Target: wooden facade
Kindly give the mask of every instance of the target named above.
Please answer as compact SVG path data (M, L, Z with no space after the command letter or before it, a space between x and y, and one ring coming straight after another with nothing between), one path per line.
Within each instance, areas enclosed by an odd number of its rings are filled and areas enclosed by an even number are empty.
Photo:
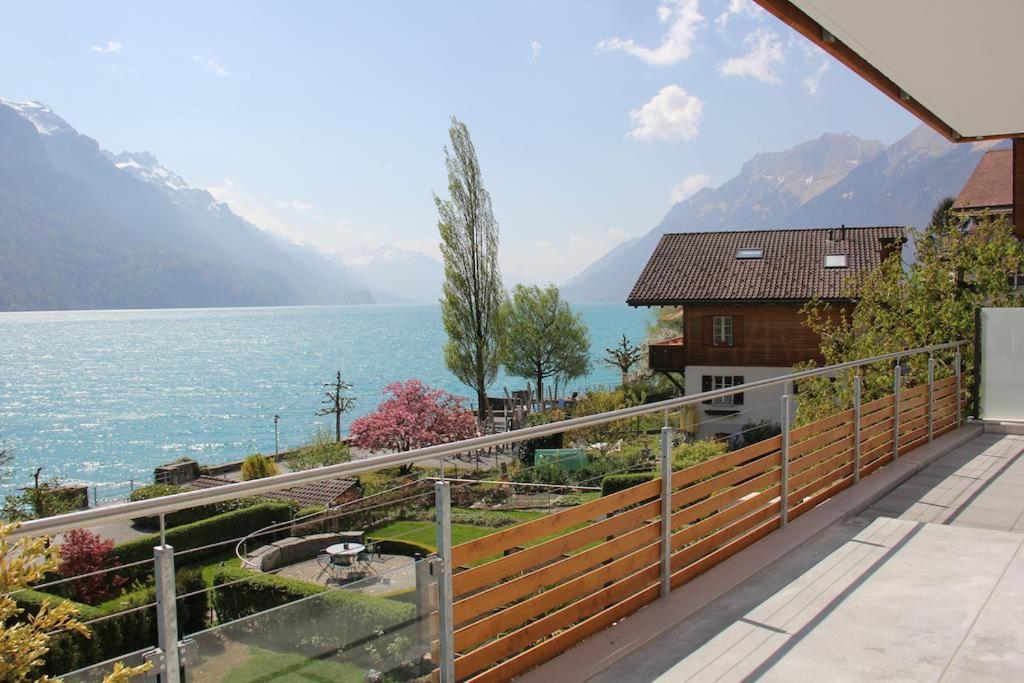
M732 366L787 367L806 361L824 362L820 349L820 337L803 323L806 317L801 313L802 303L773 304L738 303L734 304L692 304L684 307L684 337L650 345L649 364L653 371L683 372L686 366ZM731 317L731 343L724 343L714 338L714 317ZM836 317L840 314L840 305L833 305Z

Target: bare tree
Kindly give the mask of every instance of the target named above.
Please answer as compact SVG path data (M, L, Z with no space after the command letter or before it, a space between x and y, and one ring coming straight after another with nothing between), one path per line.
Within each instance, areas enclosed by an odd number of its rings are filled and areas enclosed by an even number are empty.
M344 394L353 387L350 383L343 381L339 369L334 382L325 384L327 398L321 402L326 406L318 411L316 415L328 415L333 414L335 418L335 442L341 442L341 415L351 409L355 402L355 398Z
M607 364L616 367L620 370L623 384L627 382L628 376L632 367L640 361L641 357L641 349L631 344L624 333L617 346L610 348L606 348L606 357L601 361Z

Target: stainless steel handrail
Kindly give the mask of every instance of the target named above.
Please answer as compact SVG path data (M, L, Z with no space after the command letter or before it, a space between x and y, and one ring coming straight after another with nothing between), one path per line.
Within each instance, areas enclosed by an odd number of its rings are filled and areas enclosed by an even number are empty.
M465 452L518 442L646 414L670 410L751 390L818 376L825 376L879 362L898 359L913 355L961 347L969 342L962 340L885 354L869 358L800 371L730 387L558 422L489 435L397 453L381 455L315 469L289 473L207 489L185 492L158 498L124 503L95 508L24 522L11 534L13 538L57 533L102 523L170 513L186 508L267 493L286 488L403 465L437 459Z

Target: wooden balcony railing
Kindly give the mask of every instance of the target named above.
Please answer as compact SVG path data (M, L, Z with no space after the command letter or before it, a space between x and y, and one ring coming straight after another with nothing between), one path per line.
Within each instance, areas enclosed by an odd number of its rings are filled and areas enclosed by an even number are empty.
M862 404L858 413L851 409L789 431L788 447L779 435L673 473L668 488L658 479L453 547L452 563L461 569L453 576L454 676L457 681L506 681L546 661L659 597L663 555L661 497L670 490L669 569L671 590L677 588L868 475L899 456L929 441L929 407L933 438L954 429L958 425L957 376L934 381L931 396L926 384ZM859 431L860 448L853 442ZM892 432L898 423L899 438Z
M652 371L683 371L686 365L686 348L683 336L671 339L649 344L649 366Z

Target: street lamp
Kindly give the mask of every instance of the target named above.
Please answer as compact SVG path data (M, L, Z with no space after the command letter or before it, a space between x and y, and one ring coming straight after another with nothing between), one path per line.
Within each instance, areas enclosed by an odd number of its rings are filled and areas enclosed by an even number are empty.
M275 436L275 456L279 455L279 444L278 431L279 415L276 413L273 417L274 422Z

